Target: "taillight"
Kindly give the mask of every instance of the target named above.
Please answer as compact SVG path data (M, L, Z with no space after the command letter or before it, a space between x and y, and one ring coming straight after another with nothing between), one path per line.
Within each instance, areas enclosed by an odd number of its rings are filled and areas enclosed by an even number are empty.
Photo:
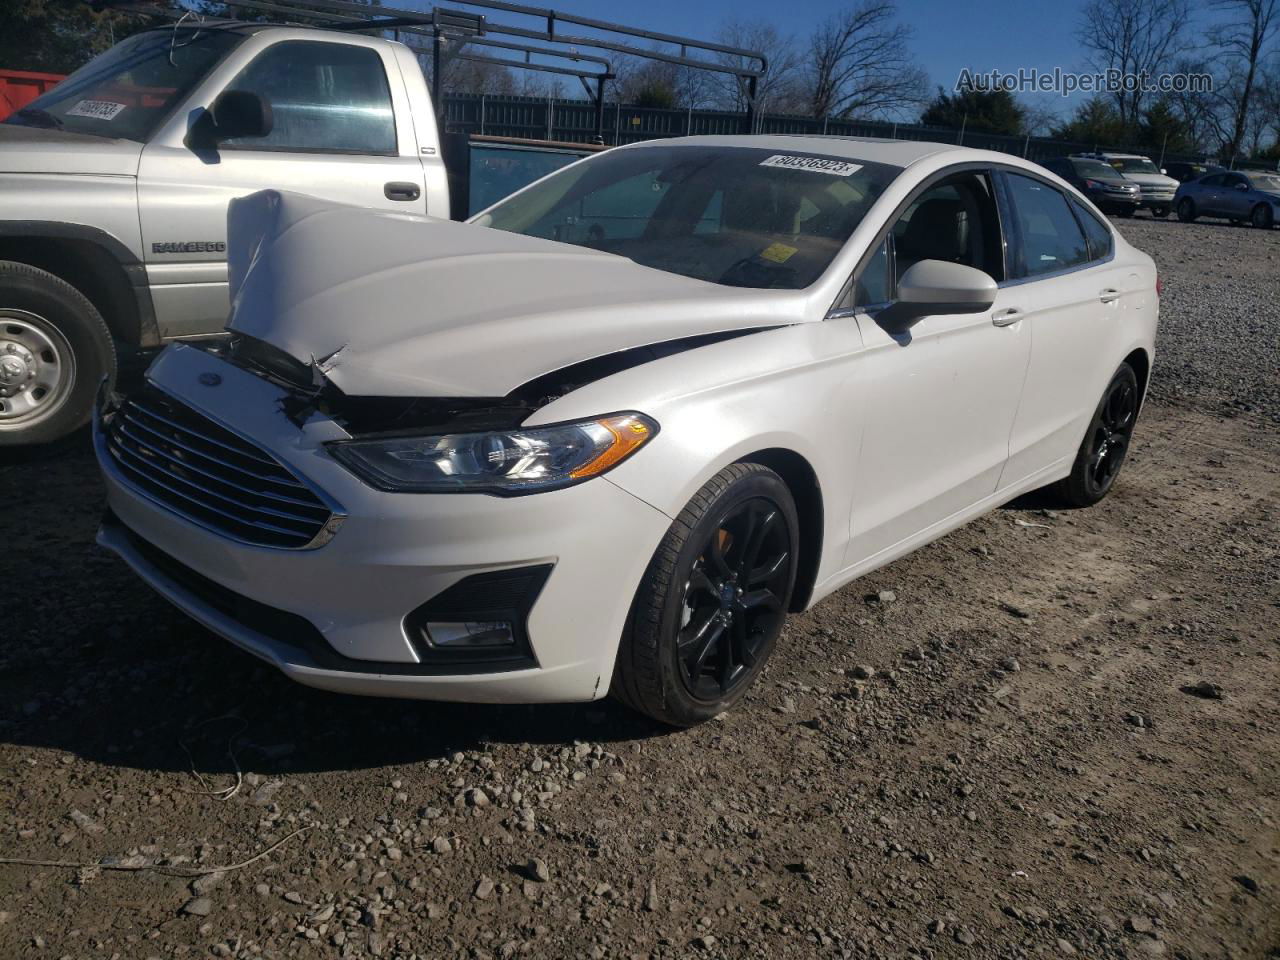
M1159 275L1157 274L1155 287L1158 299L1162 296L1162 281Z

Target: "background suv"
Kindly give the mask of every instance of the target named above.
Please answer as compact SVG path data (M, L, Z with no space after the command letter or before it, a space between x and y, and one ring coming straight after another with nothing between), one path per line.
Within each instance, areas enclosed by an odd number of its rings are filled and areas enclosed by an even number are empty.
M1097 206L1105 212L1131 217L1139 207L1141 197L1139 185L1127 179L1106 163L1092 158L1072 157L1061 157L1045 162L1043 166L1063 179L1082 192Z

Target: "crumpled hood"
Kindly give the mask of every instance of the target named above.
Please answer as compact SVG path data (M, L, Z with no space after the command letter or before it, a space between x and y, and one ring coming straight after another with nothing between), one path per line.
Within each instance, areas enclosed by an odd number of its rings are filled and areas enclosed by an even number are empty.
M86 135L9 123L0 123L0 173L70 174L112 176L136 176L142 147L140 142Z
M502 396L529 380L579 361L683 337L803 320L801 294L732 288L665 273L610 254L473 225L340 205L293 194L266 190L231 203L228 250L232 306L229 329L263 340L314 367L345 394L363 396Z

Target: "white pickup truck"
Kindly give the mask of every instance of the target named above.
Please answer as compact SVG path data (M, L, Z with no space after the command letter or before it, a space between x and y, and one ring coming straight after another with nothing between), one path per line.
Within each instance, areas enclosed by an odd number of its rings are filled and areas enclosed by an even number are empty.
M171 339L218 333L228 316L226 222L229 200L272 186L335 201L443 218L450 217L449 191L432 100L414 51L393 40L309 28L235 22L158 27L125 39L0 125L0 446L56 440L86 421L99 384L116 370L115 342L149 348Z

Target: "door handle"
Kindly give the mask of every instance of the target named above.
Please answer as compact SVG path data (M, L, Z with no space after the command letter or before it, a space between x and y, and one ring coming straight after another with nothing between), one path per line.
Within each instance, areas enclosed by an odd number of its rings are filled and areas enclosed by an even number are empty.
M395 201L416 201L421 195L421 189L418 184L411 182L389 182L384 185L384 194L387 199Z
M992 318L993 325L999 327L1005 327L1016 323L1023 318L1023 313L1019 308L1011 307L993 313Z
M1120 298L1120 292L1114 288L1106 288L1101 291L1099 295L1099 299L1102 303L1107 304L1114 302Z

